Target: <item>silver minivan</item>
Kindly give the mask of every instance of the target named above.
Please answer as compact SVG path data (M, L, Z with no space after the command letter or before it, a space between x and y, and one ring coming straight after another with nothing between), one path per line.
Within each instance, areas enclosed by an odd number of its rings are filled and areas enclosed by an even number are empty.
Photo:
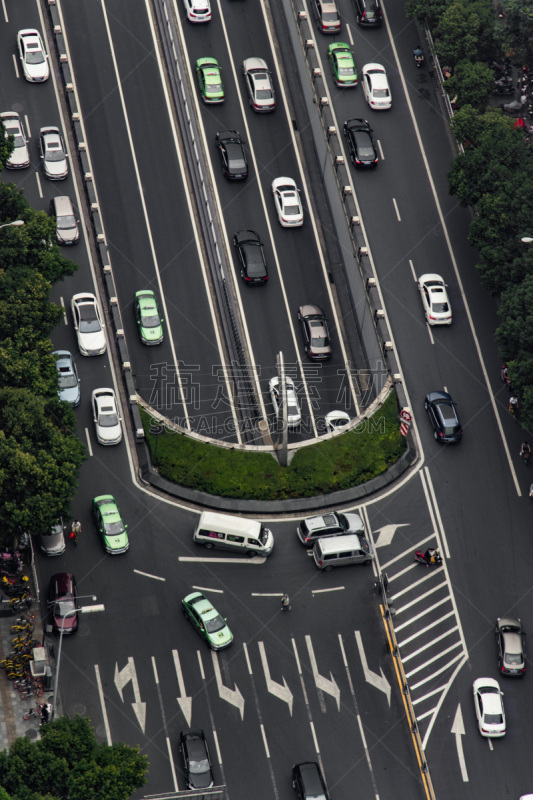
M40 536L40 543L41 549L46 556L58 556L64 553L66 548L63 521L61 517L51 528L49 532Z
M56 219L56 237L60 245L71 245L77 243L79 239L79 232L78 221L72 202L68 196L58 196L53 198L50 205L51 209L51 213Z
M362 536L354 534L346 534L340 536L321 539L315 542L313 549L313 555L316 566L320 569L330 571L334 567L355 564L371 563L374 556L370 543Z

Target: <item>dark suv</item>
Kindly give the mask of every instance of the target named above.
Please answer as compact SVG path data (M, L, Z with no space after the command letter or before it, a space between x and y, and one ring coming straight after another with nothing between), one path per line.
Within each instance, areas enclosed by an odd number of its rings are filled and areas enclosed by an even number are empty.
M441 391L436 391L428 394L425 399L424 406L434 430L434 437L437 441L445 443L455 443L460 441L463 433L462 428L457 415L455 404L451 396L447 392Z
M349 146L352 163L357 167L374 167L378 164L378 159L375 142L372 136L372 129L366 120L359 118L354 118L345 121L343 130Z
M300 800L330 800L330 796L327 790L324 779L320 770L319 765L315 762L304 762L293 766L293 786L297 795Z
M364 26L372 26L376 27L382 25L382 15L379 3L379 0L354 0L354 4L356 12L357 20L358 24Z

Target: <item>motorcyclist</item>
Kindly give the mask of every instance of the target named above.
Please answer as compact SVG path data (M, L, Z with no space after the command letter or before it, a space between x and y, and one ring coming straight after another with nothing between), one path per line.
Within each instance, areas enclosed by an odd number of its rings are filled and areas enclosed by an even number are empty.
M526 464L529 460L531 455L531 448L528 442L527 441L523 441L520 448L520 455L526 462Z
M421 45L417 45L414 50L413 54L415 59L415 61L422 61L424 58L423 51L420 46Z
M426 565L435 564L440 560L440 554L437 548L428 548L424 554L424 557L426 561Z

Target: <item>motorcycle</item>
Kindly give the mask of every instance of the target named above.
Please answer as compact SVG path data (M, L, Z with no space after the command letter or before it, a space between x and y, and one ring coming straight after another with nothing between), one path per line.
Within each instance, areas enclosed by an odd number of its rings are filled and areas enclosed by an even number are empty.
M416 550L414 557L415 562L423 564L427 566L441 566L443 562L442 557L437 549L436 549L433 557L433 561L426 557L426 554L420 550Z
M419 68L423 65L425 58L424 60L424 55L421 49L421 48L418 47L414 50L413 54L415 62L417 68Z

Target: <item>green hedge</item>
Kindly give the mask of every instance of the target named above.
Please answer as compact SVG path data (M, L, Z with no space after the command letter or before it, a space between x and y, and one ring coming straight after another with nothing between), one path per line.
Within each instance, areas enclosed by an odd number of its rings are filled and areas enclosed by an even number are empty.
M177 484L218 496L240 499L271 500L310 497L356 486L380 475L400 457L406 448L405 438L400 435L398 408L396 396L393 391L369 422L364 422L355 430L322 442L303 448L297 452L288 468L282 468L270 454L227 449L203 443L168 429L157 437L150 434L151 417L141 408L145 434L153 460L157 438L157 467L161 475Z

